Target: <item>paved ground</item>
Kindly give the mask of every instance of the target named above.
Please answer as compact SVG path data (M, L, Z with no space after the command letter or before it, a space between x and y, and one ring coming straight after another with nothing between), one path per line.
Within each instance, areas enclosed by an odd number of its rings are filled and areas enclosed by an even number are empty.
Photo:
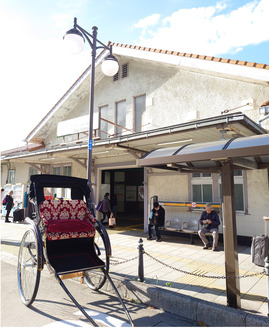
M23 305L19 296L17 284L16 269L12 257L7 258L7 252L5 258L1 263L2 267L1 321L1 327L38 327L42 326L49 327L92 326L74 305L53 277L51 277L47 271L42 272L38 293L35 301L29 309ZM130 326L117 299L103 292L94 292L87 287L73 280L66 280L65 283L78 301L100 326ZM187 327L195 325L189 321L153 308L140 304L130 302L126 302L126 305L136 326L151 327L159 326L166 327L176 326Z
M124 231L119 231L114 228L108 230L112 246L113 253L112 262L115 263L130 259L137 255L137 248L139 237L143 239L145 251L164 262L177 268L192 272L208 275L224 275L224 253L222 245L219 252L213 252L210 250L202 250L202 244L197 240L195 245L189 245L189 239L169 236L163 236L163 242L159 243L155 241L146 241L146 235L141 231L132 230ZM225 280L221 279L201 278L181 273L164 266L151 259L146 254L144 257L144 265L146 282L191 296L221 304L226 305ZM242 309L256 314L267 315L267 285L265 276L259 275L251 278L244 278L240 280L241 298ZM7 252L10 247L8 244L12 243L13 245L19 242L23 233L26 228L27 224L6 224L1 220L1 230L2 244ZM250 247L239 246L239 254L240 274L254 274L262 271L262 268L256 266L251 262ZM111 266L111 272L126 278L137 280L137 259L133 261Z

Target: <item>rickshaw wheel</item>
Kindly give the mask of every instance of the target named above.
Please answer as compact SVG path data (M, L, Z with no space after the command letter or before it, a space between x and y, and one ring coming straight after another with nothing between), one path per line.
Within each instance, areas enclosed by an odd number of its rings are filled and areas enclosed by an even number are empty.
M84 280L87 286L96 291L102 288L102 287L105 283L106 279L106 276L104 272L108 273L109 269L109 257L107 253L105 241L105 239L100 228L96 227L94 242L94 245L96 253L101 260L105 263L105 266L104 271L100 269L94 269L86 271L85 270L85 275Z
M25 232L22 239L19 251L18 262L18 282L19 290L22 301L26 306L30 306L33 302L36 296L38 290L40 279L40 272L38 269L38 254L37 239L36 235L34 231L30 229Z

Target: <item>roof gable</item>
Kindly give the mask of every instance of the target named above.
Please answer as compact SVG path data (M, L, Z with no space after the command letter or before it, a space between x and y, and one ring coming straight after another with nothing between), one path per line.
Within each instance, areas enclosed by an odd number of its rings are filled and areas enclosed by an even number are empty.
M182 69L218 76L229 76L254 82L264 83L268 84L269 80L269 65L246 62L215 57L184 53L180 52L164 50L124 44L112 43L113 47L113 53L119 56L152 62L165 64ZM29 134L25 140L34 142L36 137L40 139L40 132L47 130L45 126L50 120L54 118L57 112L57 118L63 119L63 112L75 102L77 101L77 94L85 92L89 90L89 78L91 70L91 66L89 66L62 97L47 114ZM101 79L101 73L98 67L108 53L105 49L97 56L96 63L97 69L95 74L100 76L95 80Z

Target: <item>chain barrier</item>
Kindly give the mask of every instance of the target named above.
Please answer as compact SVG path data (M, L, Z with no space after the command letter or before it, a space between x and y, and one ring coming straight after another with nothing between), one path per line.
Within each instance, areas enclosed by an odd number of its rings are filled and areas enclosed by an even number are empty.
M119 262L110 262L110 265L113 266L120 265L134 260L138 258L138 256L136 256L130 259Z
M266 275L265 270L261 271L263 272L259 272L252 274L248 274L233 276L229 276L219 275L221 276L213 275L207 275L196 273L191 272L180 269L177 268L167 264L156 258L145 251L144 250L144 254L164 266L172 269L173 270L189 275L205 278L220 279L229 279L236 278L240 279L249 277L253 277L261 275Z

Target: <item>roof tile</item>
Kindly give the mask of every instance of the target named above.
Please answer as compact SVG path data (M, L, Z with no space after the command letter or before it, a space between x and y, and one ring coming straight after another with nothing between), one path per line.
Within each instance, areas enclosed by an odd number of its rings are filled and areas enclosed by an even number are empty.
M264 64L259 64L258 62L255 66L255 67L260 68L264 68L267 66Z
M227 63L235 65L240 65L244 66L260 68L261 69L265 69L269 70L269 65L264 64L260 63L251 62L235 60L210 56L200 55L189 53L179 52L167 50L157 49L139 46L127 45L128 44L111 43L112 45L125 48L129 48L134 49L146 51L159 53L172 55L177 56L192 58L202 59L203 60L219 62L223 63Z

